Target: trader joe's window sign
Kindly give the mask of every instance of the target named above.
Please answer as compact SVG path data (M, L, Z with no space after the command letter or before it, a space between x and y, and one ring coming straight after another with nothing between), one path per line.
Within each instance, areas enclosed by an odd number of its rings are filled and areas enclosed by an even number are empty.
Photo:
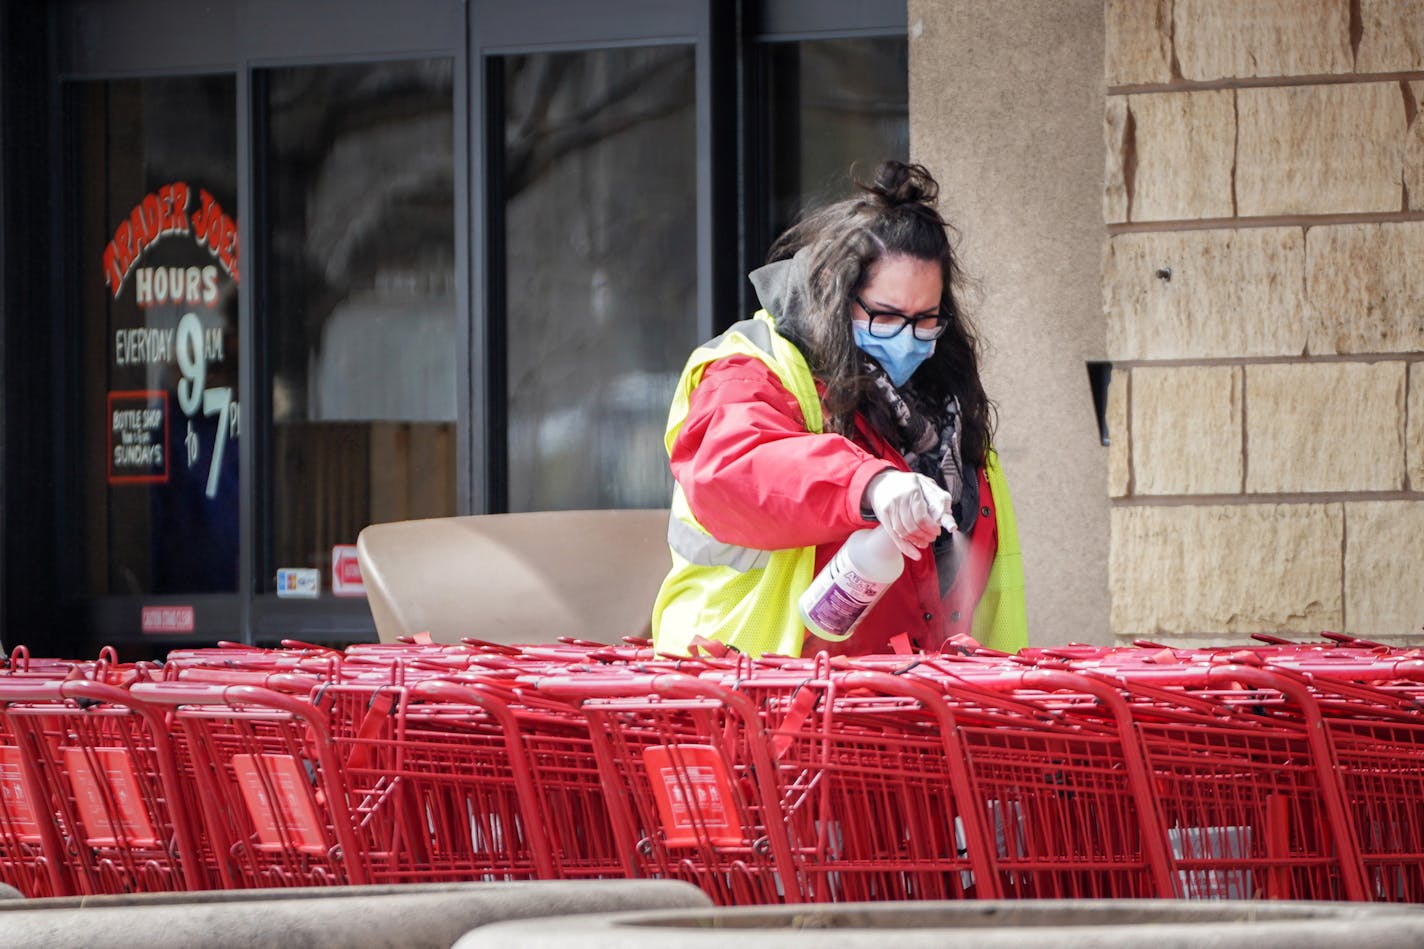
M239 512L238 459L240 418L237 302L240 271L237 226L213 188L192 180L157 179L139 187L132 204L111 205L102 232L109 237L92 260L95 300L103 314L107 369L101 422L108 496L109 591L148 594L235 591L238 583Z
M226 361L227 315L213 312L238 279L237 225L209 192L180 181L167 184L145 196L119 224L103 253L104 282L117 302L129 287L143 324L114 328L113 365L116 377L135 366L155 376L171 375L180 431L177 463L191 469L207 459L204 493L210 499L218 497L227 447L238 435L238 405L233 384L214 384L212 370ZM110 484L167 483L171 465L165 450L169 443L168 391L143 389L110 391ZM160 245L186 242L211 261L182 262L183 254L149 254ZM164 367L176 368L176 374L161 372Z
M144 251L162 239L174 235L186 235L210 252L234 283L237 279L237 226L207 190L198 189L196 204L187 182L173 182L144 197L118 226L104 253L104 278L114 298L118 299L128 277L135 271ZM188 268L143 268L136 280L138 305L183 300L194 302L198 294L209 307L216 301L216 267Z

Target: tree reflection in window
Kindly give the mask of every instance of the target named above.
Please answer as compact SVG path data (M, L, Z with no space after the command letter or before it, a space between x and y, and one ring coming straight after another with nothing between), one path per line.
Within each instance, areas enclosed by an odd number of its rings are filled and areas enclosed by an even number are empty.
M454 288L454 192L453 63L449 58L275 69L262 73L267 122L261 196L270 235L270 283L263 320L270 355L272 539L273 567L325 564L333 544L351 543L367 523L456 513L457 321Z
M666 506L671 487L661 435L677 372L695 340L697 263L694 56L691 46L666 46L513 56L501 59L504 103L503 199L507 393L508 503L511 510Z

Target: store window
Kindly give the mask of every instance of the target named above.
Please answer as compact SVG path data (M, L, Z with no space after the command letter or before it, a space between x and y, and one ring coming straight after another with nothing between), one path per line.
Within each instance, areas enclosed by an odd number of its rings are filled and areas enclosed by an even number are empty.
M502 257L491 265L503 277L492 316L501 328L504 364L508 510L665 507L672 488L661 436L678 369L696 341L697 241L695 54L692 46L649 46L497 57L493 62L504 143L499 180Z
M259 121L265 124L258 176L266 268L258 316L265 345L271 450L265 454L270 516L265 528L267 563L258 574L260 588L268 591L278 568L317 569L341 593L341 577L327 572L368 523L457 514L457 352L461 336L455 302L453 61L437 59L279 68L255 72Z
M53 264L64 290L54 346L63 367L39 412L65 426L60 448L32 478L59 512L63 564L26 595L39 604L72 597L96 639L354 637L375 635L364 603L331 600L334 556L372 522L503 511L666 506L672 489L661 435L677 374L695 343L749 313L746 273L801 208L848 193L847 170L908 153L904 11L901 0L766 0L762 3L614 0L594 8L565 0L425 0L399 7L363 0L334 5L234 1L219 18L173 20L165 0L60 0L53 5L54 82L64 93L63 155L50 188L35 190L36 215L58 194L64 205ZM282 567L320 575L319 602L273 596ZM162 33L173 40L155 47L132 39Z
M774 238L793 223L804 208L823 205L851 194L850 172L865 181L871 178L878 163L886 158L909 159L908 46L903 33L897 35L766 42L757 45L762 108L759 112L762 179L751 184L762 206L753 209L753 216L762 222L760 231L752 236L753 264L760 263Z
M238 588L240 404L237 304L243 276L234 212L237 202L235 81L231 74L73 83L69 93L76 120L79 241L79 381L82 428L80 448L86 589L93 596L231 593ZM143 623L191 632L191 606L187 612L145 612Z

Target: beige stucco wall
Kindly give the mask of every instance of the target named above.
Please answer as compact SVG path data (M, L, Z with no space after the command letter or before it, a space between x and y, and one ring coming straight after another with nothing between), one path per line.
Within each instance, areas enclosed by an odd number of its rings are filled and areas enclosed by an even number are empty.
M1024 549L1030 635L1033 643L1110 642L1107 562L1109 549L1108 450L1100 444L1085 362L1103 358L1105 346L1101 285L1104 69L1104 14L1102 0L994 0L909 0L911 155L934 171L943 186L942 210L959 231L961 257L980 287L974 313L986 350L984 382L999 411L997 445L1011 485Z
M1142 636L1179 643L1241 642L1255 631L1306 639L1332 629L1396 644L1424 642L1424 272L1424 121L1417 116L1424 87L1424 0L1229 0L1106 0L1105 216L1104 295L1108 355L1116 365L1111 424L1128 432L1112 448L1111 630L1120 641Z

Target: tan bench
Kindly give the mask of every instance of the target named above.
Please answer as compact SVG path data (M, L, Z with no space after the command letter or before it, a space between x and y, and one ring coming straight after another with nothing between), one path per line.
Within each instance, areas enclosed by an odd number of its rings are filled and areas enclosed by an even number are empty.
M427 631L436 642L453 643L465 636L499 643L547 643L563 636L614 644L627 635L649 635L649 616L659 585L671 565L666 536L668 512L664 509L537 512L423 519L369 525L358 535L358 556L369 603L381 642Z

